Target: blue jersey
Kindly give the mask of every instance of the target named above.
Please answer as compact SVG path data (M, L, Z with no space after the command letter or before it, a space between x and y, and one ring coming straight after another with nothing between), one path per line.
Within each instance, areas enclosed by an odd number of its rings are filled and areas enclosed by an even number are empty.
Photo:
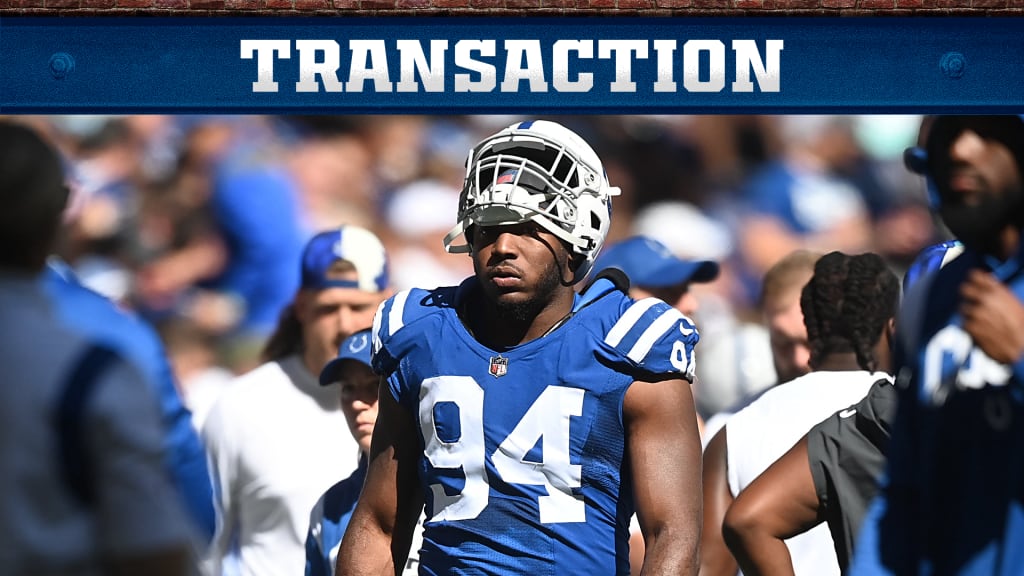
M159 403L165 429L164 448L171 477L195 526L207 540L212 538L215 528L215 513L213 505L212 487L205 450L192 423L191 414L183 404L176 388L170 366L164 353L162 344L154 331L139 319L121 311L109 300L79 283L70 270L61 270L60 264L50 264L43 277L44 290L50 298L61 322L80 333L112 348L135 366L151 385Z
M229 255L225 267L215 279L201 283L205 287L239 296L245 304L245 313L238 328L244 332L271 333L276 325L282 309L290 303L301 283L298 268L304 244L303 234L299 222L297 185L288 173L280 167L261 165L255 160L248 158L248 149L236 152L216 171L210 204Z
M364 455L360 460L358 468L347 478L338 482L326 491L311 513L310 526L306 540L306 553L305 576L333 576L339 547L357 503L367 471L367 461Z
M915 282L906 295L899 320L896 354L897 381L900 397L889 452L888 467L881 494L870 507L857 543L850 574L897 574L1018 575L1024 572L1024 445L1024 362L1009 367L990 359L961 327L959 288L971 268L990 269L1024 301L1024 276L1015 261L997 266L968 249L959 256Z
M341 543L358 501L367 472L368 460L363 456L360 460L359 467L347 478L338 482L328 489L314 507L310 519L310 526L307 534L305 572L305 576L333 576ZM417 575L419 562L417 556L418 544L421 540L422 525L418 524L413 537L413 545L417 547L410 552L402 573L409 575Z
M397 294L383 304L374 321L373 364L377 373L386 374L389 392L416 419L422 451L417 468L426 503L423 544L419 554L422 574L472 573L501 575L628 574L628 526L634 507L622 415L623 396L633 380L671 376L692 380L697 332L689 319L654 297L635 302L606 280L598 280L585 295L577 298L574 316L548 335L505 350L491 350L474 339L457 316L457 304L477 283L472 277L460 286L427 291L415 289Z
M920 252L904 275L903 284L904 293L908 292L918 280L934 272L958 256L963 250L963 244L957 240L948 240L928 247Z

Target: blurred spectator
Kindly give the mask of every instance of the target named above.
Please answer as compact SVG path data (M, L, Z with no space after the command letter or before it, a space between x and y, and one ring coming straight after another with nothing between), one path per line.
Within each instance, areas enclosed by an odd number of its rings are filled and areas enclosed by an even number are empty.
M717 411L707 420L704 439L705 447L710 440L725 424L729 417L756 399L764 390L773 385L790 381L809 372L810 368L808 364L810 353L806 328L800 302L801 291L813 275L814 266L821 254L799 250L785 257L773 266L765 275L760 299L761 323L766 330L771 359L771 366L762 366L763 378L759 387L747 390L726 408ZM736 355L741 362L749 362L752 349L737 350Z
M362 119L357 117L299 116L280 119L276 124L287 148L286 163L295 180L298 194L300 217L305 234L309 236L321 230L348 224L371 228L376 225L376 210L375 157L363 133Z
M43 277L44 289L52 301L55 314L62 324L112 348L143 375L159 402L166 467L201 539L200 545L203 549L212 538L215 527L215 517L212 500L212 489L206 455L189 410L183 403L162 344L157 334L148 324L117 308L114 303L79 283L71 271L58 261L51 261Z
M650 237L662 243L679 257L696 260L712 260L719 261L729 257L734 248L734 242L727 227L703 213L696 205L686 202L674 200L649 204L635 214L632 225L634 234Z
M46 294L41 277L47 258L56 243L57 231L68 196L58 153L28 128L4 120L0 126L0 257L0 365L4 366L8 385L2 387L3 486L0 519L0 566L11 574L125 574L182 575L188 573L190 531L164 466L163 433L156 398L141 374L117 352L55 315L52 296Z
M697 300L690 291L690 284L712 282L719 274L719 265L712 261L689 261L677 257L663 244L651 238L636 236L604 248L594 265L595 275L609 268L615 268L625 273L630 282L630 296L637 300L650 297L659 298L687 316L692 316L698 309Z
M371 232L353 225L316 234L307 244L300 259L301 287L284 313L264 352L266 363L234 381L221 395L207 417L203 432L210 454L217 490L218 528L207 568L220 575L225 558L235 558L243 575L290 574L301 570L310 510L323 492L358 466L358 447L348 430L336 387L320 387L317 376L328 361L334 358L341 342L356 331L370 327L379 304L390 295L387 258L382 244Z
M853 116L854 131L861 152L850 157L845 165L838 166L838 171L856 185L863 193L872 221L873 250L885 257L894 267L905 269L922 249L938 240L937 229L921 182L905 169L902 152L915 144L921 116L884 115L880 116Z
M278 315L299 285L293 264L301 253L303 237L298 210L298 192L293 178L274 151L274 144L266 126L259 122L230 118L197 124L190 132L190 147L185 159L187 170L195 171L206 191L199 192L213 225L187 239L187 243L147 264L138 275L138 290L143 304L158 309L180 309L206 329L229 335L244 351L242 357L252 357L272 329Z
M132 247L135 243L136 217L140 195L138 174L140 163L140 141L125 118L108 116L67 116L56 122L57 132L77 160L72 167L76 190L75 217L66 226L61 254L74 268L85 285L114 300L123 300L131 291L131 268L134 264Z
M360 452L359 466L353 474L330 487L321 497L311 511L309 529L306 540L305 576L334 576L339 548L357 502L366 476L372 438L377 418L378 389L380 380L371 367L371 329L354 333L341 344L337 357L327 364L319 377L321 385L328 386L337 384L340 389L341 406L351 434L359 444ZM418 574L418 557L422 536L422 518L421 514L405 566L401 573L410 576Z
M392 260L393 284L397 291L413 287L428 288L457 284L472 272L471 261L467 258L452 258L443 250L443 238L454 222L452 215L457 212L459 195L464 182L466 153L477 141L469 127L457 118L440 119L422 127L419 167L417 178L385 194L380 204L385 233L385 242Z
M701 333L701 361L697 367L697 377L694 388L698 412L704 419L736 403L741 398L761 390L774 382L767 333L761 323L749 317L745 309L736 306L737 281L735 265L731 260L734 243L727 227L692 204L680 201L666 201L647 205L637 213L633 221L633 232L659 240L678 257L689 260L709 260L718 262L718 273L714 282L692 286L691 297L700 302L700 309L693 314Z
M845 165L859 152L847 116L782 116L780 126L784 148L780 157L766 165L748 181L744 188L745 215L740 220L738 230L740 255L747 275L748 297L756 296L758 279L783 256L797 249L838 250L848 253L861 253L871 246L871 223L862 192L847 180L837 175L837 167Z
M370 152L375 159L374 175L383 190L415 180L421 173L423 168L421 151L423 150L425 133L429 118L421 116L390 115L372 118L361 124L362 132Z
M798 250L786 256L772 267L765 275L761 297L762 322L768 331L773 369L769 386L789 382L809 372L810 347L801 304L801 296L804 287L813 276L819 254ZM759 391L752 391L728 408L717 412L707 420L702 441L704 448L702 480L704 497L704 539L702 543L702 572L732 576L736 573L735 561L721 536L722 521L735 496L730 488L727 455L727 436L723 429L732 416L759 398L767 387ZM741 348L735 353L743 361L748 361L748 355Z
M186 406L192 413L193 426L198 430L202 429L207 414L234 376L230 371L217 365L216 347L214 337L187 318L175 317L162 321L158 327L158 332L165 345L180 395Z
M456 285L473 272L470 258L454 258L445 252L442 240L453 224L452 214L458 213L459 190L437 180L420 180L401 188L392 196L385 213L386 222L395 237L389 252L392 256L393 283L397 291L414 287L431 289L439 286Z

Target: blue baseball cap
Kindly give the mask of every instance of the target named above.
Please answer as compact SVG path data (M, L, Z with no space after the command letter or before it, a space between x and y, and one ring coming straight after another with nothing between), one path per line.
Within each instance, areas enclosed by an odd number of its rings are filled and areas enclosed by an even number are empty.
M338 356L326 364L319 376L319 381L322 386L330 385L338 382L340 378L341 367L345 361L357 361L369 367L371 366L371 329L364 329L351 335L343 341L339 348Z
M302 255L301 268L301 285L303 289L321 290L334 287L355 288L369 292L379 292L385 290L389 283L387 255L381 241L372 232L357 226L347 225L337 229L317 233L307 244ZM329 278L327 274L331 266L338 260L349 261L355 268L357 280L344 280Z
M713 281L719 275L719 264L709 260L693 261L680 258L675 255L663 244L651 238L643 236L634 236L606 248L597 259L594 268L596 274L607 268L618 268L629 278L631 286L658 288L673 286L687 282L701 283Z

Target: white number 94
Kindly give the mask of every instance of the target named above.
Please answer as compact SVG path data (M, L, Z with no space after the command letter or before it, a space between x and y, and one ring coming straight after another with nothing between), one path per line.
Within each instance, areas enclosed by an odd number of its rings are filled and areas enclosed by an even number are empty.
M547 386L490 458L503 481L513 484L540 485L546 489L547 495L539 497L538 504L541 523L586 522L583 498L573 494L572 489L581 486L581 465L570 463L570 418L582 414L584 390L559 386ZM461 469L465 477L465 484L460 494L448 495L441 484L432 484L430 488L433 495L433 515L429 521L456 521L476 518L488 505L489 485L486 477L483 423L484 391L474 379L467 376L440 376L425 380L421 385L419 411L422 435L425 440L425 454L431 465L439 469ZM457 439L441 440L434 417L435 407L443 402L456 406L460 432ZM543 457L539 463L525 459L539 439L542 443Z

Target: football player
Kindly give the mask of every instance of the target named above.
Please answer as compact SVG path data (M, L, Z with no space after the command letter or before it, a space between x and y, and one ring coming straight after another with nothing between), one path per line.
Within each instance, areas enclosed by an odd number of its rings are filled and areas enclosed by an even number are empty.
M696 574L701 511L699 439L691 390L698 333L689 318L657 298L632 301L612 279L600 276L579 296L572 286L586 278L610 226L610 199L620 191L609 184L599 157L577 134L552 121L518 122L483 140L469 153L457 224L444 240L448 252L469 253L476 273L457 287L403 291L385 302L375 315L372 366L382 377L378 415L365 486L342 543L338 561L338 574L391 574L404 563L415 521L425 505L421 574L628 574L628 526L635 507L646 542L645 574Z

